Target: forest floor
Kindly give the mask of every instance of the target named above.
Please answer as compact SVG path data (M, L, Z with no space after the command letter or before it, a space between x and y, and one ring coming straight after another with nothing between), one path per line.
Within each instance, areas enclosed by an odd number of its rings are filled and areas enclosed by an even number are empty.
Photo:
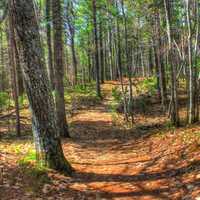
M34 164L26 164L26 160L31 160L33 156L33 145L31 137L26 135L19 139L13 136L9 137L5 134L8 128L2 121L0 124L0 199L5 200L27 200L31 199L40 200L44 199L51 200L57 199L70 200L140 200L200 200L200 128L199 124L176 129L170 125L169 120L162 113L159 104L152 101L144 108L142 112L135 113L135 125L131 128L123 125L122 115L112 112L111 105L113 101L111 93L113 87L119 86L117 82L108 82L102 86L104 96L103 101L97 102L93 105L82 104L74 114L69 118L70 131L72 138L63 140L63 147L65 155L72 165L75 170L71 178L55 172L34 166ZM23 120L27 120L26 125L30 128L30 119L27 119L28 112L25 108L23 112L24 116Z

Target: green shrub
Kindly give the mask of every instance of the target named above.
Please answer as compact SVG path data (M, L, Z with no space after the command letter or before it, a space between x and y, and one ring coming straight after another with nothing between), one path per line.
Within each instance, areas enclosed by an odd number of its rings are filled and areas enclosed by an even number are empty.
M36 151L31 149L29 150L28 151L18 162L21 166L22 165L29 163L36 162Z
M67 95L74 94L74 93L77 94L86 94L88 95L95 94L96 90L95 89L95 84L91 83L92 84L86 84L85 86L80 84L73 87L68 88L66 89L66 93Z
M44 166L44 163L36 160L36 151L33 149L29 149L29 151L19 160L18 161L19 168L22 174L26 177L28 183L30 180L31 184L31 186L29 182L28 187L26 189L36 192L42 188L44 184L52 183L51 182L51 180L49 176L48 175L48 168Z
M26 105L27 103L28 105L28 101L27 98L25 94L24 94L20 96L19 97L19 106L22 107Z
M143 80L141 84L140 83L140 87L141 91L146 93L146 92L151 94L152 95L156 93L157 87L157 82L156 77L153 77Z
M147 99L144 98L140 98L136 100L136 104L137 108L140 112L145 113L147 111L149 103L147 100Z
M43 188L45 184L51 184L51 179L48 175L48 168L46 168L40 165L36 164L34 164L26 162L19 163L19 168L24 177L26 177L26 179L27 185L24 185L25 189L31 192L35 193L39 191Z
M86 93L88 91L88 87L86 85L86 87L82 85L76 85L74 88L74 92L79 93Z
M79 94L83 94L91 96L92 95L96 95L96 91L95 86L94 84L89 84L85 86L81 85L76 85L73 90L74 93Z
M0 92L0 109L5 109L9 107L10 101L10 97L8 93L6 92Z
M119 87L116 87L112 88L112 96L116 102L120 102L122 100L122 96L121 91L117 88Z

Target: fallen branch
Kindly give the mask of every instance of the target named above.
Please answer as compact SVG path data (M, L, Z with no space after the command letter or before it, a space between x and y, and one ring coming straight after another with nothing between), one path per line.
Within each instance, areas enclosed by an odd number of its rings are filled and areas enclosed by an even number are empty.
M1 120L8 117L12 116L15 112L15 110L13 110L13 111L7 114L0 116L0 120Z

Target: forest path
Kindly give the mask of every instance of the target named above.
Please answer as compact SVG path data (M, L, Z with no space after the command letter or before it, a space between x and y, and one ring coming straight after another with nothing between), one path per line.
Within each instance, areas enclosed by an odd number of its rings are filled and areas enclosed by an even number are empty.
M151 116L146 118L147 122L147 127L145 121L139 128L135 127L130 130L118 127L113 122L112 114L109 109L109 106L112 101L111 90L116 85L108 84L104 84L102 88L105 97L102 103L93 107L82 109L72 120L72 134L75 139L63 145L66 156L71 162L76 171L71 181L66 187L70 188L70 192L75 195L75 199L102 199L130 200L135 199L139 200L162 199L185 199L194 199L194 195L196 195L200 192L199 187L200 183L198 174L195 170L199 163L193 160L193 156L197 157L198 152L194 151L185 159L187 148L178 137L171 132L165 134L160 134L162 127L154 125L158 119Z
M116 128L113 124L113 114L110 107L113 100L111 95L112 89L112 88L116 86L115 84L104 84L102 87L102 91L104 98L98 103L92 106L86 106L82 109L79 110L71 120L72 128L71 133L72 131L72 137L80 139L80 138L85 139L87 138L92 139L101 139L106 137L108 138L112 137L112 133L114 131L110 131L114 128ZM113 135L115 138L116 134L116 133Z
M196 197L200 196L200 159L199 155L200 149L200 125L196 124L192 126L176 129L168 125L167 118L159 112L159 104L149 104L144 110L149 109L144 113L137 112L135 116L135 126L131 129L125 128L119 123L122 118L111 111L110 106L113 102L111 93L113 87L119 87L119 83L115 82L107 82L102 87L104 95L103 101L97 102L93 105L84 105L73 116L70 120L70 132L73 138L63 140L63 147L66 158L69 160L75 170L71 178L51 170L42 172L30 164L23 161L25 158L29 160L34 159L34 147L31 135L25 135L20 140L13 136L0 140L0 199L5 200L95 200L200 200ZM23 113L26 116L30 116L26 108ZM1 182L2 176L1 169L3 169L3 183Z

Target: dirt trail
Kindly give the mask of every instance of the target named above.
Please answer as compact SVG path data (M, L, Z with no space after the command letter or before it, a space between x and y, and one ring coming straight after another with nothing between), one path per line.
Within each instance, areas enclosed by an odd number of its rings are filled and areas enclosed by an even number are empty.
M112 131L113 125L112 113L108 110L110 110L109 106L111 99L111 95L112 85L107 85L105 84L103 88L104 98L99 104L92 106L87 106L83 109L79 110L76 114L72 119L73 128L72 129L73 138L81 138L85 139L88 138L92 139L93 138L100 139L107 136L110 137L109 135Z
M107 94L103 103L92 108L80 111L78 115L74 117L74 123L73 136L80 139L73 140L70 144L64 146L66 155L70 160L77 172L74 176L72 181L68 187L79 193L87 199L121 199L125 200L134 199L140 200L153 199L192 199L200 192L199 188L200 182L198 174L196 170L199 162L192 159L193 155L197 157L198 152L193 152L188 156L187 161L184 157L185 151L185 145L180 142L176 135L169 133L164 137L154 136L154 133L159 132L160 128L155 127L152 129L146 130L141 127L130 130L121 129L113 125L112 120L112 115L109 111L108 106L110 102L111 87L104 84L103 91ZM150 119L153 121L156 119Z
M7 200L13 199L33 200L52 200L56 199L65 200L161 200L197 200L196 197L200 196L200 160L199 156L200 146L194 138L186 137L189 133L200 132L199 126L178 129L166 128L165 125L166 118L159 114L158 109L158 105L150 105L151 114L146 115L136 114L136 126L129 130L113 124L113 118L109 108L111 101L111 90L114 85L106 84L102 86L105 96L104 101L97 105L85 107L79 111L71 120L71 128L72 139L63 141L63 147L66 157L71 163L75 171L72 177L67 177L55 172L49 172L48 175L51 179L51 183L43 185L41 189L37 189L37 193L32 191L32 187L36 183L28 177L24 176L24 173L19 173L18 165L14 160L18 159L12 153L12 159L9 159L9 154L5 154L5 165L7 169L7 181L4 186L0 187L0 199Z

